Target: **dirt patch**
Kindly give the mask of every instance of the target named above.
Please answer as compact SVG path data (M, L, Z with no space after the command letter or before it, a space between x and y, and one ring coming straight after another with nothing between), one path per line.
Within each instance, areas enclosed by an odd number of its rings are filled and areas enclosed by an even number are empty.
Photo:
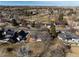
M71 53L70 51L67 55L67 57L79 57L79 46L72 46L71 49Z

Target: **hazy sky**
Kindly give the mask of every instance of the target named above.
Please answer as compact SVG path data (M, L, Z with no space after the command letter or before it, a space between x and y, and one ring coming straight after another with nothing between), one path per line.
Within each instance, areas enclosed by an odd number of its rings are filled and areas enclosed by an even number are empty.
M7 5L10 6L79 6L79 1L0 1L0 5L7 6Z

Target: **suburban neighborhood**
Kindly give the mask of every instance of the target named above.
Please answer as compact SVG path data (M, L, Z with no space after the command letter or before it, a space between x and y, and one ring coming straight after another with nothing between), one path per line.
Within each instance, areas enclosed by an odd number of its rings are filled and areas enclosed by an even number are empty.
M58 6L0 6L0 48L1 46L0 50L0 54L1 58L3 55L4 57L7 56L20 56L25 57L23 56L28 57L64 57L79 56L79 52L78 51L76 56L76 53L74 53L72 52L76 50L74 49L79 49L79 8L77 7L66 7L62 6L64 7ZM3 53L4 50L4 55Z

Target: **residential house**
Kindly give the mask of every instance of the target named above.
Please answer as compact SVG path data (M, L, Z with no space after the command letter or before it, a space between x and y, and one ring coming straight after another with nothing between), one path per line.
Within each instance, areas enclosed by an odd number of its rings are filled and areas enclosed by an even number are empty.
M22 30L18 32L17 32L12 29L1 29L0 32L0 39L1 37L0 42L3 42L1 41L5 42L4 41L7 42L15 43L23 41L26 42L27 39L28 41L29 36L29 32L24 32L26 31Z
M65 23L62 21L57 21L56 20L55 25L56 30L63 30L65 27Z
M62 32L64 33L60 33L58 36L59 39L65 42L72 43L79 43L79 37L74 34L73 34L69 32Z

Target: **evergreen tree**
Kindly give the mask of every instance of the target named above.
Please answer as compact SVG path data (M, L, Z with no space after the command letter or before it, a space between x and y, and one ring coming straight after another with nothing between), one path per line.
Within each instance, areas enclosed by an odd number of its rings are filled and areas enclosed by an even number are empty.
M55 38L57 35L55 27L56 26L52 23L51 22L50 32L49 32L51 36L51 37Z
M60 14L58 20L61 21L63 20L63 16L65 15L62 14L64 13Z

